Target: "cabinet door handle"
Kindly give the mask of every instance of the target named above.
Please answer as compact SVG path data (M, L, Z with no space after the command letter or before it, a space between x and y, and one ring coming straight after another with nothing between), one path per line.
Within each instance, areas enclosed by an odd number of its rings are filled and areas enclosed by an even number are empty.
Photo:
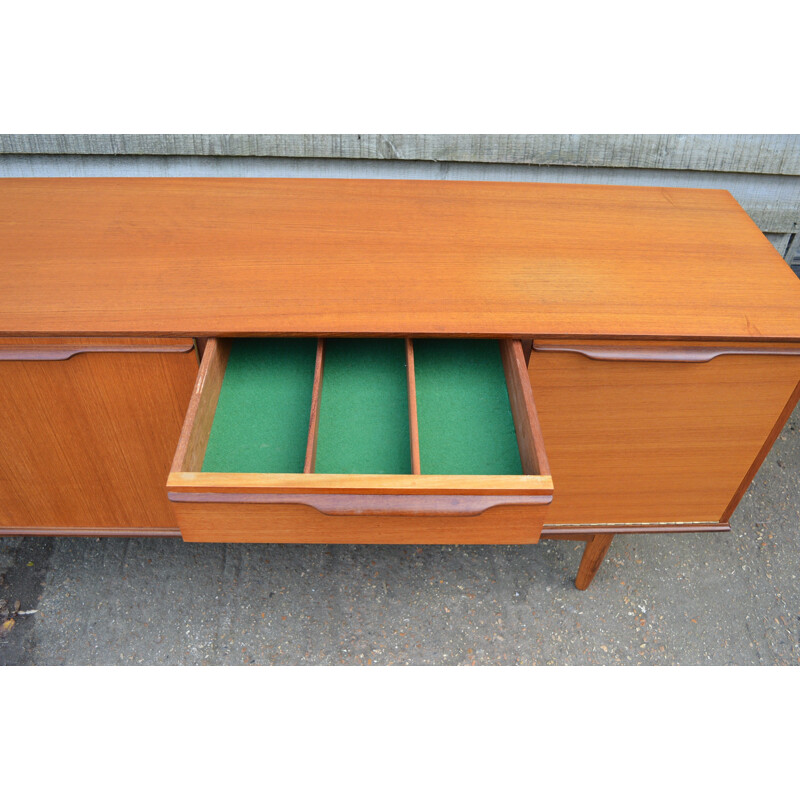
M750 348L731 346L707 346L689 347L671 346L667 347L653 346L619 346L556 344L534 343L533 352L562 352L579 354L593 360L614 361L670 362L679 363L705 363L723 355L800 355L800 347L768 347Z
M0 346L0 361L65 361L79 354L96 353L178 353L187 352L192 349L194 345L182 345L178 344L166 345L45 345L41 346L29 345L6 345Z

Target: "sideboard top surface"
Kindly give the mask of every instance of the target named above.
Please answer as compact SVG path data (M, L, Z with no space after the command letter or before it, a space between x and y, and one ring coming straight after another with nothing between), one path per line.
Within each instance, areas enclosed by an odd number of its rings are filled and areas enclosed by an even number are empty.
M800 340L800 282L730 194L719 190L552 184L383 180L148 178L0 179L0 335L341 335L570 336L616 338Z

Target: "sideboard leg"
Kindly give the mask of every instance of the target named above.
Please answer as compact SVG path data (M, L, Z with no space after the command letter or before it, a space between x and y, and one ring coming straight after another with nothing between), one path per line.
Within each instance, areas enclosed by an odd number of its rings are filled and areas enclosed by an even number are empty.
M575 581L576 588L580 590L586 590L590 585L606 555L614 538L614 534L596 534L587 542Z

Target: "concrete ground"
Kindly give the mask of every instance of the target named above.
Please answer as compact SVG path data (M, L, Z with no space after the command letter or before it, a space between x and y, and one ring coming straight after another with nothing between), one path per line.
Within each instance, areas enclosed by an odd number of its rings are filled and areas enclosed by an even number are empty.
M800 411L795 411L733 518L733 533L618 537L590 590L579 593L572 585L583 545L552 541L530 546L457 546L189 545L178 540L43 538L0 539L0 595L7 603L5 614L19 601L22 613L0 640L0 664L799 664L800 655Z

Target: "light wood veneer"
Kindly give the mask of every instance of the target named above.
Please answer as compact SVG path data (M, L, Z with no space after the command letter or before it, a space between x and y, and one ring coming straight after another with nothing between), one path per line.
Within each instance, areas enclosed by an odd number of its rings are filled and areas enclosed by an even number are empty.
M126 532L168 535L177 515L185 537L191 541L536 542L547 510L547 536L587 540L577 586L588 587L617 531L723 530L800 395L800 282L728 192L710 190L476 182L194 179L1 179L0 186L0 528L4 532ZM325 476L313 474L325 348L319 345L304 475L212 475L200 471L227 358L227 343L212 336L405 336L411 401L415 336L499 337L525 476ZM420 472L416 408L409 402L412 473ZM167 465L191 393L191 400L169 480L170 504L163 489ZM196 358L182 336L196 336L205 361L193 394Z
M53 528L65 531L82 528L172 529L177 525L164 489L170 461L190 397L198 366L192 340L169 344L169 352L153 352L151 341L113 342L114 352L80 352L63 361L57 350L54 360L4 360L0 361L0 529ZM70 339L48 343L38 354L47 359L53 347L80 350L87 345ZM10 356L6 343L0 343L3 355Z
M554 500L546 521L552 525L727 521L732 501L761 452L766 453L780 430L775 425L788 405L794 405L800 372L800 355L722 355L703 363L684 361L599 360L571 351L537 351L535 341L529 371L555 485ZM604 343L602 350L627 349L628 344Z
M315 451L320 392L324 379L324 345L318 345L306 454L306 472L288 474L214 473L201 470L230 351L230 341L211 339L207 344L167 485L182 535L188 541L418 543L532 543L538 540L553 488L527 374L521 343L513 340L500 342L500 350L523 470L523 475L422 475L314 474L311 470ZM409 392L413 384L413 342L407 341ZM409 431L412 439L419 435L413 420Z
M379 180L146 178L16 179L0 180L0 334L348 335L525 337L564 336L800 341L800 282L729 192L713 190L519 183Z

